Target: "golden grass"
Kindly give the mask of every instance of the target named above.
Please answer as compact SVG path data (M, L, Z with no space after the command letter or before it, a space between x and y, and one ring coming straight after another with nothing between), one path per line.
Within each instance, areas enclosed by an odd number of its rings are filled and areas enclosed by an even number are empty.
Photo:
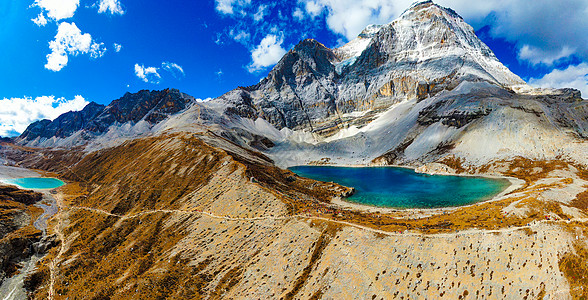
M0 228L1 232L0 247L2 258L0 266L6 277L10 277L17 274L21 267L17 262L21 260L26 259L33 254L29 251L32 247L33 243L39 241L43 233L33 226L34 221L42 213L42 209L34 206L35 202L41 199L41 194L31 191L21 190L11 187L2 186L0 189ZM27 216L30 220L28 224L18 221Z
M82 295L86 298L140 299L197 299L202 295L218 298L238 282L242 269L236 264L222 277L213 290L204 290L216 275L207 270L206 263L191 267L181 256L170 256L169 251L177 245L188 233L187 227L197 219L198 215L181 215L186 221L178 221L179 215L167 213L153 213L122 220L118 217L92 211L67 208L72 207L90 207L121 215L128 215L160 209L180 209L183 197L207 184L220 167L227 167L236 173L241 166L247 168L244 175L248 184L261 186L283 201L303 206L309 201L315 203L327 203L337 192L348 190L335 184L321 183L297 177L294 173L271 166L252 162L249 158L208 146L200 140L198 135L174 135L161 137L135 140L114 148L90 154L72 168L67 170L62 177L71 182L60 189L65 194L63 216L66 221L61 230L68 245L65 252L58 258L58 246L44 260L38 273L31 276L29 281L31 285L40 287L33 296L39 300L47 297L48 264L52 259L59 263L55 293L57 299ZM55 230L58 223L55 218L51 223ZM250 154L256 159L266 159L256 154Z
M189 233L187 226L197 218L194 214L181 222L170 213L159 213L124 219L84 210L67 210L68 206L90 207L121 215L126 215L161 209L179 209L185 196L208 184L215 173L227 163L232 172L244 169L245 184L260 186L287 205L290 215L313 216L352 223L390 232L410 230L428 233L452 232L474 228L491 230L525 225L534 220L542 220L547 212L563 215L558 204L541 202L535 195L539 190L569 184L569 180L563 180L555 185L533 186L538 180L548 177L550 171L567 167L567 163L559 161L537 162L519 158L512 161L499 163L509 166L504 175L525 179L526 184L518 196L455 209L447 213L420 219L410 218L411 211L381 214L334 208L330 202L333 197L348 193L349 189L333 183L320 182L300 177L289 171L277 168L263 155L244 150L232 152L212 147L201 140L199 135L174 134L159 137L134 140L117 147L90 154L72 168L62 168L62 177L71 182L61 190L66 194L64 216L68 220L62 232L71 245L60 259L57 287L58 299L78 295L91 299L130 299L140 297L144 299L197 299L201 296L220 297L238 282L244 267L237 264L226 270L212 290L206 290L212 278L217 278L221 270L211 271L208 267L212 262L206 259L191 266L181 254L171 255L170 251ZM48 262L57 257L57 246L43 262L37 274L30 277L31 285L42 287L33 296L41 300L47 297ZM312 219L313 226L321 226L323 234L313 250L310 266L319 258L331 235L341 224ZM517 205L529 208L530 213L522 217L504 215L502 210L517 201L521 202ZM289 297L295 297L309 272L303 272L295 281L294 288L285 293ZM444 161L459 172L472 172L458 159Z
M573 299L588 299L588 251L585 246L585 244L581 244L577 241L574 245L574 252L569 252L560 257L559 264L559 268L570 284L570 293Z

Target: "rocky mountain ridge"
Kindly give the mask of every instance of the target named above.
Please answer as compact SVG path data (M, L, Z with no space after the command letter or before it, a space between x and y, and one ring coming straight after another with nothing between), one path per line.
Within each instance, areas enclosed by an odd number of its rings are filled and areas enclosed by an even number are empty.
M356 40L339 49L329 49L314 40L305 40L289 52L261 83L237 89L204 104L173 90L128 94L100 110L66 114L58 121L40 123L16 144L4 143L0 152L2 158L17 166L45 171L68 182L54 194L59 209L46 226L55 241L24 281L30 299L301 299L418 299L513 298L518 299L587 297L588 212L587 102L574 90L536 90L522 84L472 37L471 30L455 13L427 1L417 3L391 24L368 27ZM421 172L508 177L513 185L492 200L461 207L437 209L402 209L367 207L341 200L352 192L350 188L300 177L281 167L317 163L414 166Z
M450 154L474 164L482 164L492 160L520 156L536 159L560 156L586 163L582 153L588 128L587 105L578 92L571 90L540 90L531 88L499 62L490 49L477 38L471 26L452 10L437 5L430 1L417 2L393 22L383 25L369 25L356 39L337 49L330 49L313 39L303 40L285 55L263 80L254 86L240 87L208 102L196 103L193 98L175 90L129 93L102 109L94 104L80 112L68 113L51 122L46 120L33 123L17 141L23 145L41 147L67 147L90 144L89 151L117 145L128 139L171 131L215 131L237 144L264 152L282 166L302 164L328 157L336 164L427 164ZM532 135L544 135L521 145L518 140ZM528 122L515 127L504 125L518 122L521 117ZM478 147L480 139L492 147ZM562 141L566 141L564 148L557 146Z
M33 123L20 135L19 140L34 145L42 141L68 138L76 133L80 133L80 139L87 141L98 135L105 133L112 126L128 123L136 124L142 122L153 125L186 108L195 99L175 89L166 89L161 91L154 91L142 90L136 93L127 93L122 97L113 101L107 106L91 102L81 111L64 113L53 121L45 119Z
M322 134L330 134L321 127L332 127L332 123L344 123L340 116L347 113L366 111L381 107L387 107L396 102L412 98L423 99L451 86L455 86L464 79L488 81L506 88L527 85L500 63L490 49L477 38L472 28L453 11L427 1L418 4L407 11L396 20L383 26L369 26L357 39L338 49L328 49L317 41L309 39L301 42L284 56L264 80L257 85L238 91L231 91L218 99L226 104L228 111L234 106L243 107L238 111L242 117L259 116L278 128L305 129Z

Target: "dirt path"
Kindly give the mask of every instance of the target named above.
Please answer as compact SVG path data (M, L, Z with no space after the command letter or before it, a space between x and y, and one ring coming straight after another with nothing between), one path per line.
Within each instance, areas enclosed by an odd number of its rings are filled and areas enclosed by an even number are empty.
M378 234L389 236L412 236L436 238L450 238L458 236L479 234L481 235L499 233L505 233L532 228L543 223L557 224L566 223L579 222L583 223L588 222L588 218L580 218L568 220L547 220L535 221L523 226L505 228L494 230L487 230L473 229L451 233L431 234L426 234L414 232L401 232L403 233L385 231L349 222L335 220L323 217L303 215L257 217L245 218L217 215L209 212L197 211L175 210L153 210L127 215L114 214L104 210L94 208L77 206L65 206L63 202L63 194L54 195L59 211L55 216L58 220L54 230L61 242L59 250L57 254L49 264L50 275L49 294L48 299L52 300L55 296L55 283L59 271L57 266L61 257L68 249L68 242L62 232L63 222L63 213L69 210L83 210L124 219L131 219L151 214L164 213L190 214L229 221L242 222L252 222L268 220L288 220L295 219L318 220L329 222L352 227ZM70 236L70 241L76 238Z
M62 214L64 210L63 200L63 196L61 194L57 194L53 197L56 201L59 212L56 214L57 224L54 229L55 232L58 238L61 242L59 251L57 255L53 258L49 264L50 278L50 282L48 296L48 300L54 300L55 290L54 286L55 284L55 279L57 275L58 270L56 266L60 258L67 249L66 246L66 240L61 230L62 229L63 221Z
M444 238L448 238L462 235L481 234L506 233L531 228L542 223L568 223L578 222L583 223L588 222L588 218L579 218L567 220L546 220L536 221L524 226L511 227L493 230L484 230L474 229L451 233L445 233L427 234L411 232L407 232L401 233L385 231L349 222L330 219L322 217L301 215L283 216L260 217L246 218L232 217L216 215L208 212L198 211L172 210L152 210L130 215L123 215L113 214L103 210L86 207L68 207L71 209L85 210L116 217L123 219L129 219L156 213L171 213L188 214L203 215L212 218L230 221L251 221L274 220L305 219L310 219L326 221L348 226L380 234L391 236L420 236Z

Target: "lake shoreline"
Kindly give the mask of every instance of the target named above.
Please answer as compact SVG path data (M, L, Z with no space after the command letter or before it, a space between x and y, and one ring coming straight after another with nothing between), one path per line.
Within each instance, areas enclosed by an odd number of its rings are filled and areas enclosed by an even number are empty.
M484 203L493 202L502 199L507 195L525 186L525 181L517 178L506 176L487 174L456 174L428 172L418 172L416 167L396 165L384 166L362 165L333 165L300 165L306 167L331 167L335 168L339 167L352 168L396 168L409 169L418 174L436 175L443 176L474 177L492 179L499 179L508 180L509 186L498 194L487 199L484 199L477 202L464 205L432 208L412 208L390 207L378 206L348 201L340 197L334 197L330 202L340 208L344 208L371 213L403 213L412 212L417 214L410 217L415 218L424 218L435 215L452 212L461 208L465 208ZM288 168L299 166L292 166Z
M14 186L20 189L31 190L39 192L49 191L67 184L61 180L57 178L51 177L21 177L23 178L7 179L0 179L0 183L8 185ZM46 186L48 187L39 187L39 185ZM50 181L55 184L50 184L49 181Z
M43 199L34 204L34 206L41 208L44 212L35 219L31 221L34 228L42 232L42 236L39 241L34 243L41 249L47 249L51 242L51 236L47 233L48 220L59 212L59 208L54 194L54 189L28 189L12 183L9 181L21 178L38 178L44 176L39 172L28 169L10 166L0 165L0 185L7 185L14 186L21 190L31 190L43 194ZM20 267L18 273L9 278L5 278L0 287L0 293L7 299L23 299L27 298L28 292L25 286L25 281L26 277L35 272L38 266L47 252L37 250L36 252L25 259L19 261Z

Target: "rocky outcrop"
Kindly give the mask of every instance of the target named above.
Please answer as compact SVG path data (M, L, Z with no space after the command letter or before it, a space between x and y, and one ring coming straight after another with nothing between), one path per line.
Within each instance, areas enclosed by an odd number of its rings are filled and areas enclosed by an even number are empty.
M468 124L477 119L490 114L491 110L490 108L479 108L474 111L451 111L445 114L438 114L438 112L434 109L439 107L435 105L434 106L425 108L419 112L418 123L423 126L427 126L435 123L440 122L444 125L453 127L460 128ZM436 104L440 104L439 102Z
M225 114L235 114L242 117L253 118L261 117L279 129L286 127L294 129L303 127L312 129L315 122L336 115L336 88L335 84L337 76L333 63L336 59L335 53L315 40L307 39L302 41L286 54L267 76L257 85L234 90L214 100L225 105Z
M213 100L195 104L189 101L193 98L174 90L131 93L113 102L94 117L64 129L60 122L41 121L31 125L17 142L30 146L69 147L93 143L88 151L119 145L123 142L146 134L185 130L196 132L211 130L240 146L265 152L282 166L305 163L332 156L335 163L356 164L429 163L449 152L479 163L504 156L522 155L526 157L541 158L547 156L580 157L581 140L588 136L588 106L576 90L539 90L531 88L499 62L490 49L477 38L472 28L452 10L426 1L417 3L390 24L369 26L354 40L337 49L330 49L312 39L303 40L285 55L266 77L256 85L234 89ZM532 134L542 136L529 143L518 143ZM557 147L557 142L566 140L565 146ZM479 141L484 141L485 147L478 147ZM525 118L526 123L518 122L519 118Z
M7 186L0 186L0 284L6 278L13 276L18 272L20 262L27 259L35 253L35 245L42 239L42 233L32 226L32 221L33 214L30 206L42 198L41 194L31 191L20 190L16 188Z
M194 98L182 93L176 89L167 89L160 91L154 91L142 90L136 93L127 93L121 98L115 100L111 103L84 128L91 132L104 132L110 126L115 123L123 124L129 122L136 123L143 120L151 124L155 124L165 119L170 115L178 112L184 109L192 102Z
M48 138L55 137L64 138L69 136L75 132L85 128L90 122L96 118L96 116L104 110L105 106L91 101L83 110L74 112L68 112L59 116L59 117L52 121L46 119L32 123L27 128L20 137L20 139L28 140L32 140L39 137L44 138Z
M65 113L52 121L44 119L31 124L16 141L24 144L35 139L66 138L79 131L94 135L106 132L110 126L115 124L136 123L144 121L152 125L157 124L171 115L183 110L193 102L194 98L182 93L175 89L167 89L160 91L153 91L143 90L136 93L126 93L122 98L115 100L107 106L91 102L81 111Z
M226 104L225 113L250 118L263 118L277 128L304 129L329 137L347 126L341 119L342 114L385 108L402 100L414 98L421 100L435 95L443 90L455 88L465 77L472 81L487 81L502 87L525 84L519 77L513 74L498 61L490 49L477 38L471 26L453 11L428 2L422 2L408 10L397 20L389 24L369 27L355 40L340 48L331 50L316 41L309 39L301 42L284 56L267 77L257 85L232 91L215 100ZM460 118L456 116L454 124L461 124Z

